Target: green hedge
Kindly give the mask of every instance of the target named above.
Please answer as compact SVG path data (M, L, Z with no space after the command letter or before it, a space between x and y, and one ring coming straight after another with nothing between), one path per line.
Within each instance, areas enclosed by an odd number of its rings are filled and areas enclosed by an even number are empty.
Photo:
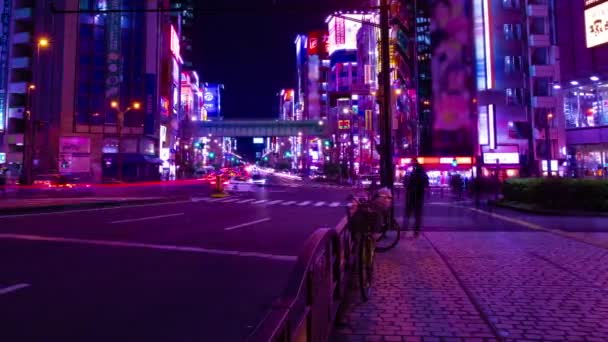
M503 194L505 200L533 204L545 209L577 210L592 211L608 211L608 181L604 180L580 179L548 178L521 178L517 179L508 179L503 185Z

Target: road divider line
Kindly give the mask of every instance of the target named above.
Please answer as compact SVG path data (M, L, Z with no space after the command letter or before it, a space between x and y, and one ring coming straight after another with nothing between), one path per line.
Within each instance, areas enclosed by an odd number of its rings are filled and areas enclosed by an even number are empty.
M259 200L252 203L253 204L262 204L266 202L268 202L268 200Z
M295 201L288 201L281 204L284 206L286 206L291 205L297 202Z
M240 204L251 202L256 200L254 199L245 199L247 200L242 200L235 203Z
M276 200L269 202L268 205L272 205L281 203L282 202L284 201L282 200Z
M0 295L5 295L19 290L31 286L30 284L24 283L19 283L21 284L17 284L3 288L0 288Z
M316 203L315 202L314 207L318 207L322 206L326 204L326 202L322 201L320 201Z
M185 214L183 211L182 213L178 213L162 215L153 216L138 218L131 219L127 219L109 222L112 224L118 224L134 222L150 220L165 218L170 217L181 216Z
M271 220L270 218L262 218L264 219L260 219L252 221L237 225L228 227L223 230L228 231L229 231L253 225Z
M223 203L228 203L235 202L241 200L238 198L231 198L233 199L228 199L224 201L221 202Z
M254 257L272 260L287 261L296 261L298 256L281 255L253 252L246 252L231 250L210 249L201 247L187 246L166 245L132 242L104 240L94 240L60 237L53 237L32 235L10 234L0 234L0 239L9 240L19 240L39 242L56 242L83 245L89 245L109 247L134 248L169 251L196 253L215 255L220 255L244 257Z
M332 203L328 205L331 207L336 207L340 206L340 202L332 202Z
M121 205L110 207L106 207L87 209L81 209L69 210L46 212L40 213L22 214L8 215L0 216L0 219L6 219L24 217L31 217L51 215L57 215L77 213L92 212L111 210L116 210L132 208L148 207L157 206L165 206L175 204L181 204L192 203L192 200L180 200L176 201L153 203L148 204L126 205Z
M299 202L298 206L305 206L310 204L312 202L310 201L304 201L300 203Z

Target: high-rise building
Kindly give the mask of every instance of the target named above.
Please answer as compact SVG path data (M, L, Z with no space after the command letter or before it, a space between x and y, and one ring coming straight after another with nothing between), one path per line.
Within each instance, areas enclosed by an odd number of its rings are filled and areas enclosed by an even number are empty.
M194 30L193 26L194 22L194 0L178 0L174 1L171 1L171 8L180 11L172 12L173 18L172 22L176 27L180 35L181 53L183 60L183 68L187 70L194 70L193 61L193 44Z
M559 51L561 83L554 85L555 91L561 95L559 106L563 106L565 119L567 150L560 150L560 155L568 154L571 176L606 176L608 164L608 62L608 33L606 13L608 13L608 1L593 1L587 7L583 1L555 1L556 17L569 19L556 21Z
M557 173L556 167L564 161L562 151L565 146L563 108L558 102L558 97L554 90L554 85L559 82L559 49L556 44L554 1L540 0L515 0L503 1L473 0L475 48L479 120L479 140L481 159L486 174L498 169L501 176L512 176L528 172L541 174L551 167L552 173Z

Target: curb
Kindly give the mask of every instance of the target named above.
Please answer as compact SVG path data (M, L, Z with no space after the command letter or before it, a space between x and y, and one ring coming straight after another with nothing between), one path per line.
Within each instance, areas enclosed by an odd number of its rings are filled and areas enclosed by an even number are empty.
M126 200L122 201L117 200L83 203L66 204L54 205L46 205L15 208L0 208L0 215L7 216L25 214L40 213L59 212L67 210L82 209L89 209L109 207L118 207L128 205L136 205L158 203L174 201L178 199L172 198L162 198L157 199Z
M530 213L547 216L564 216L587 217L608 217L608 213L602 212L592 212L570 211L562 211L547 209L537 209L515 204L511 204L503 202L498 201L488 200L488 204L491 206L509 209L521 212Z

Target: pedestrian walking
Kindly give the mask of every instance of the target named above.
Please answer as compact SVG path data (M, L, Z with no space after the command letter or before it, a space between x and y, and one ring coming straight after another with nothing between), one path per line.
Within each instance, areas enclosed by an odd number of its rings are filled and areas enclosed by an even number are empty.
M414 233L416 237L419 235L421 227L422 212L425 194L426 189L429 187L429 179L427 174L419 163L414 159L412 172L407 178L405 186L406 202L406 214L404 220L404 227L408 227L410 219L413 213L415 219L414 226Z

